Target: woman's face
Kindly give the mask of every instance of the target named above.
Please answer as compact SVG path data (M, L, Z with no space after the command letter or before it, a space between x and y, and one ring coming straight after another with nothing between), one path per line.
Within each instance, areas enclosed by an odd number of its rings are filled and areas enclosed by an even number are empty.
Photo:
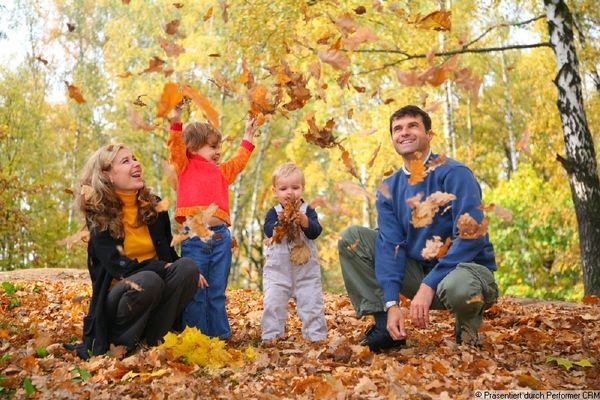
M119 150L111 165L111 170L106 173L108 177L117 191L129 193L135 193L144 186L142 175L142 169L141 165L133 154L128 149L124 148Z

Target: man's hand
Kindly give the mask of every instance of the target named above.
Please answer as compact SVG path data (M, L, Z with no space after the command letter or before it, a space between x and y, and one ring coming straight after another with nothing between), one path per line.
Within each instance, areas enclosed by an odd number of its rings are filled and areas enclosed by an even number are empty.
M435 294L435 290L427 285L422 283L419 288L419 289L412 300L410 306L410 315L412 324L416 327L421 328L426 328L429 321L429 310ZM389 322L389 315L388 320Z
M405 325L403 313L399 305L398 306L394 306L388 309L387 314L387 329L392 339L397 340L406 339L406 334Z
M256 130L256 120L255 118L251 118L249 117L246 122L244 136L243 135L243 140L249 141L251 144Z

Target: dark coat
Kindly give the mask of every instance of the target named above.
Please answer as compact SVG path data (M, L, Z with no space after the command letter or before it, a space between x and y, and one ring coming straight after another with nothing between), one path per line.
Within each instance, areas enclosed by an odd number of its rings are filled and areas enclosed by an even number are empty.
M175 261L179 258L173 247L170 246L172 236L169 217L167 212L161 212L153 224L148 225L149 231L158 259L148 260L141 262L126 257L118 250L123 248L124 239L116 239L111 236L108 230L102 231L91 229L88 245L88 268L92 283L92 296L88 313L84 318L83 335L83 342L74 347L81 358L87 359L92 355L105 354L109 348L109 320L105 313L105 304L111 285L112 280L127 277L141 271L152 271L164 278L166 273L165 264Z

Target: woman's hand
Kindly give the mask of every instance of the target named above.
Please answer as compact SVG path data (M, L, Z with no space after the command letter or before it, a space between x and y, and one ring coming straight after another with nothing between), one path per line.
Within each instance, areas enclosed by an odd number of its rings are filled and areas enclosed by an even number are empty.
M203 275L201 274L199 275L198 286L200 288L206 288L209 286L207 281Z

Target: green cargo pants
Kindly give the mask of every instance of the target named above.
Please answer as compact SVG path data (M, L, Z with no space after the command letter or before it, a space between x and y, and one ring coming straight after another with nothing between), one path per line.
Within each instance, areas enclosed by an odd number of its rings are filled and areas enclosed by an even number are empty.
M474 263L461 263L438 284L438 287L430 309L447 309L453 313L464 332L476 333L482 321L483 311L495 303L498 296L498 290L493 274L487 267ZM338 244L339 254L343 277L347 292L358 316L366 315L384 311L383 292L375 277L374 264L375 243L378 231L359 226L351 226L342 232L342 238ZM401 293L408 298L413 298L427 272L424 267L415 260L407 259Z

